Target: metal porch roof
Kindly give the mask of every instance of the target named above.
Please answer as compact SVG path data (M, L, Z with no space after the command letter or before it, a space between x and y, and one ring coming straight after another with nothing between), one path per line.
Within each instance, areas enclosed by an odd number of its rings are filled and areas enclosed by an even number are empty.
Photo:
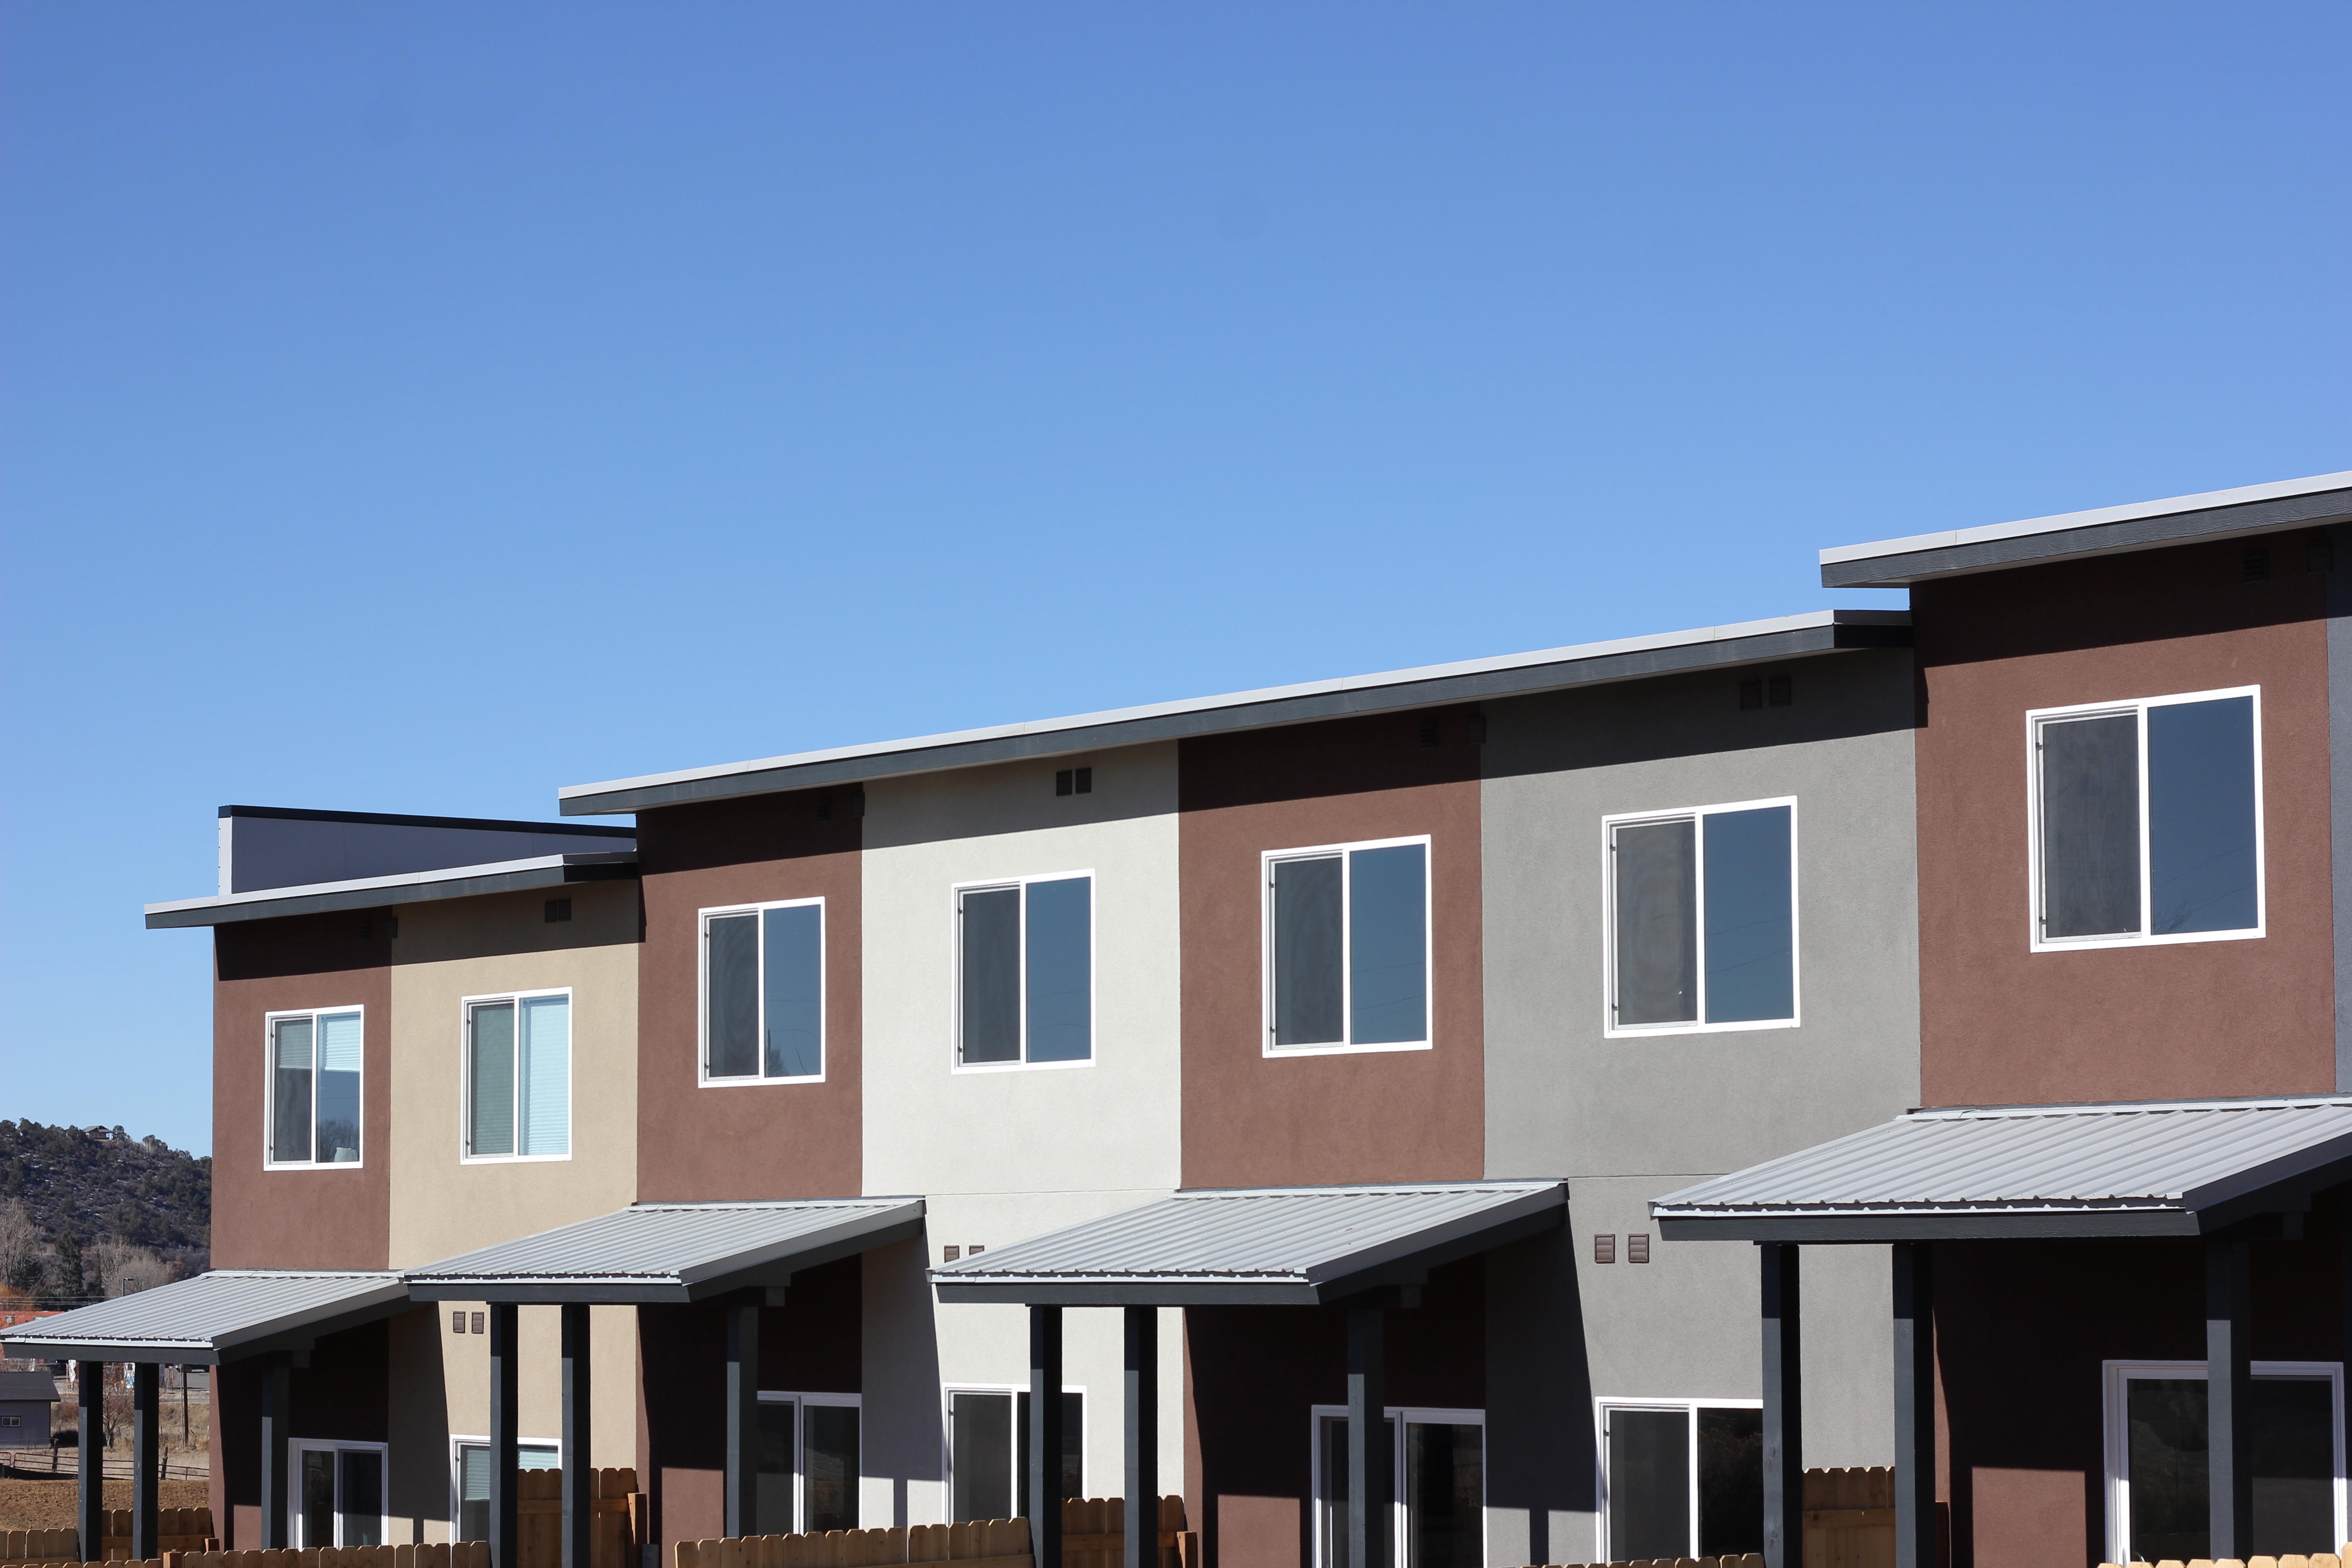
M695 1301L745 1289L783 1286L793 1272L916 1236L921 1232L925 1204L913 1196L754 1203L645 1204L405 1270L409 1289L415 1300L619 1303Z
M2199 1235L2262 1213L2303 1209L2316 1189L2352 1179L2352 1097L1973 1108L1911 1111L1895 1121L1654 1199L1650 1209L1665 1237L1838 1242L1996 1237Z
M1420 1283L1429 1268L1564 1223L1566 1184L1547 1180L1180 1192L1149 1204L986 1251L982 1257L933 1269L929 1276L942 1301L997 1301L1076 1305L1322 1304L1378 1287Z
M397 1273L363 1271L217 1270L0 1331L0 1347L7 1355L185 1364L215 1364L269 1352L309 1350L318 1338L391 1315L408 1306L408 1290Z

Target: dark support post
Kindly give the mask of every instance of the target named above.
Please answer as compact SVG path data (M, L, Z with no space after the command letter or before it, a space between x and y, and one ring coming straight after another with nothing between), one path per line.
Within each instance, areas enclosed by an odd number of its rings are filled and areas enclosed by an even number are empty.
M1767 1568L1802 1568L1803 1474L1801 1421L1801 1293L1798 1246L1790 1243L1760 1244L1763 1429L1764 1553Z
M2250 1247L2242 1233L2206 1238L2206 1310L2210 1556L2215 1559L2248 1557L2252 1550L2251 1394L2250 1330L2251 1326Z
M1028 1308L1030 1336L1030 1426L1026 1484L1034 1559L1040 1568L1060 1568L1062 1554L1061 1458L1065 1440L1062 1389L1064 1381L1062 1307L1033 1304Z
M133 1461L131 1556L140 1562L160 1560L158 1486L160 1479L160 1365L154 1362L135 1363L133 1373Z
M1893 1245L1893 1316L1895 1458L1896 1568L1937 1568L1937 1546L1935 1503L1936 1467L1934 1435L1935 1373L1933 1317L1932 1243L1917 1240Z
M274 1359L262 1369L261 1401L260 1545L266 1550L283 1550L288 1543L289 1509L287 1490L290 1404L290 1368L280 1359Z
M79 1408L78 1442L78 1520L81 1556L84 1562L104 1562L103 1456L104 1441L103 1401L106 1364L82 1359L77 1363L77 1395Z
M1158 1308L1150 1306L1129 1306L1124 1309L1125 1372L1123 1390L1126 1467L1124 1503L1124 1568L1158 1568L1159 1473L1157 1391Z
M583 1302L561 1305L562 1485L562 1568L591 1568L592 1486L590 1331L590 1307Z
M757 1408L761 1291L742 1291L727 1305L727 1370L723 1529L725 1536L736 1538L757 1534L756 1500L758 1445Z
M1391 1453L1385 1428L1385 1309L1379 1306L1353 1306L1348 1310L1348 1562L1350 1568L1389 1568L1392 1498Z
M518 1308L514 1303L491 1302L488 1307L490 1380L490 1464L489 1529L492 1568L519 1568L518 1489L519 1440Z

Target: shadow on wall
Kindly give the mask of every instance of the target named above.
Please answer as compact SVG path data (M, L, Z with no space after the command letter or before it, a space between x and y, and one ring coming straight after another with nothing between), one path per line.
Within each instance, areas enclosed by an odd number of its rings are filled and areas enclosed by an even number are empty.
M1495 1559L1539 1563L1583 1559L1587 1543L1550 1539L1555 1513L1597 1513L1594 1409L1571 1228L1563 1226L1486 1254L1487 1440L1487 1517ZM1501 1537L1524 1530L1524 1549Z
M425 1310L405 1312L389 1321L392 1365L401 1369L390 1392L391 1408L389 1515L413 1521L412 1542L423 1542L427 1520L446 1524L452 1510L449 1432L441 1334L444 1310L436 1303Z

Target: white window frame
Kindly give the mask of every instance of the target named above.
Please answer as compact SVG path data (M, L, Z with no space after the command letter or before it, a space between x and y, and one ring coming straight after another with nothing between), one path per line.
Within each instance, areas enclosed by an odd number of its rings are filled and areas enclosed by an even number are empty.
M823 896L714 906L698 910L698 995L697 1058L698 1085L707 1089L825 1083L830 1064L829 1010L830 984L829 961L830 917ZM818 1005L820 1070L813 1075L767 1076L764 1072L764 1048L760 1052L762 1071L757 1075L718 1077L710 1073L709 1050L709 926L714 918L747 914L760 916L770 910L813 906L819 910ZM757 1037L764 1043L767 1003L765 989L765 921L754 921L760 944L754 968L759 998Z
M368 1142L365 1131L367 1107L367 1075L364 1062L368 1038L365 1005L348 1005L278 1010L265 1013L263 1023L264 1073L262 1149L266 1171L355 1171L365 1169ZM352 1162L321 1162L317 1159L317 1021L326 1016L354 1014L361 1017L360 1159ZM312 1160L278 1162L271 1154L274 1138L276 1079L275 1030L280 1021L308 1017L313 1021L312 1110Z
M1260 1040L1263 1058L1429 1050L1433 1048L1438 1004L1434 960L1434 853L1432 835L1421 835L1264 851L1260 852L1262 1013ZM1340 949L1343 1027L1352 1036L1353 1020L1352 930L1352 852L1416 845L1424 847L1424 1037L1418 1041L1364 1044L1352 1042L1281 1047L1276 1045L1276 1006L1275 876L1279 862L1339 858L1342 866Z
M319 1545L340 1546L340 1542L312 1543L302 1541L301 1455L310 1452L373 1451L381 1457L384 1508L390 1510L393 1480L389 1461L389 1445L380 1441L289 1438L287 1458L289 1479L287 1500L286 1540L297 1550L308 1550ZM385 1544L391 1544L392 1514L387 1510L381 1518L379 1535ZM340 1505L341 1472L339 1460L334 1467L338 1501L335 1510L339 1527L342 1510Z
M461 1164L497 1164L562 1162L572 1159L572 1124L576 1119L576 1006L572 987L564 986L496 993L461 998L459 1005L461 1059L459 1148ZM561 1154L475 1154L471 1149L474 1038L471 1032L474 1007L483 1004L515 1003L517 1027L516 1046L515 1143L521 1143L521 1003L526 1000L560 995L567 1000L571 1045L567 1050L567 1152Z
M864 1478L863 1459L866 1428L862 1410L862 1394L762 1389L757 1393L759 1404L789 1404L794 1406L792 1446L792 1482L793 1517L789 1531L775 1530L773 1521L763 1519L758 1521L762 1533L799 1533L807 1530L804 1412L810 1406L858 1409L859 1413L856 1471L852 1489L855 1497Z
M1797 1028L1802 1024L1801 873L1799 800L1790 795L1719 804L1604 815L1601 819L1604 1037L1615 1038ZM1791 1014L1787 1018L1706 1023L1707 998L1705 925L1706 891L1704 818L1710 816L1786 806L1790 815ZM1620 826L1686 821L1694 824L1695 881L1697 952L1696 1017L1693 1021L1627 1026L1618 1025L1618 950L1615 833Z
M1608 1562L1614 1552L1609 1539L1608 1415L1616 1410L1683 1413L1687 1416L1689 1495L1687 1522L1690 1558L1697 1555L1700 1538L1700 1487L1697 1414L1704 1409L1762 1409L1761 1399L1696 1397L1639 1398L1604 1395L1594 1400L1596 1531L1599 1561Z
M2127 1383L2134 1378L2206 1381L2210 1364L2204 1361L2103 1361L2103 1382L2106 1525L2109 1560L2118 1563L2132 1562L2124 1552L2128 1545L2129 1514ZM2352 1528L2352 1497L2348 1497L2345 1440L2345 1380L2342 1362L2253 1361L2250 1369L2252 1376L2326 1377L2331 1385L2335 1521L2331 1542L2341 1542Z
M2026 714L2029 904L2027 916L2030 952L2043 952L2261 939L2267 934L2267 871L2263 703L2260 685L2154 697L2031 710ZM2161 933L2149 932L2151 886L2147 710L2240 697L2252 697L2256 918L2255 926L2228 931ZM2053 939L2042 935L2043 896L2042 727L2049 721L2128 714L2137 717L2137 747L2140 932Z
M449 1521L453 1542L462 1526L462 1449L467 1447L490 1447L492 1440L488 1435L452 1434L448 1440ZM555 1451L560 1469L563 1447L560 1439L520 1437L517 1447L551 1448Z
M1098 949L1099 879L1093 868L954 882L950 888L951 1035L950 1044L950 1071L961 1074L1092 1068L1100 1058ZM1029 932L1026 895L1029 885L1082 879L1088 880L1088 1025L1089 1056L1075 1060L1035 1062L1028 1060L1028 998L1026 962ZM1018 975L1020 1060L967 1064L963 1059L964 943L962 937L962 900L967 893L1018 889L1021 893ZM976 1386L967 1391L987 1392Z
M1482 1454L1480 1512L1482 1563L1486 1560L1488 1474L1493 1456L1486 1441L1487 1419L1485 1410L1393 1405L1383 1407L1383 1419L1395 1421L1391 1458L1391 1500L1390 1537L1392 1561L1402 1563L1409 1521L1404 1482L1408 1424L1475 1425L1482 1429ZM1328 1499L1320 1426L1325 1417L1345 1418L1349 1411L1344 1405L1312 1405L1309 1418L1311 1536L1309 1565L1318 1565L1328 1561L1324 1519Z
M1019 1396L1031 1393L1029 1384L962 1381L942 1384L940 1406L941 1450L940 1474L943 1479L942 1518L954 1512L954 1472L952 1398L957 1394L1003 1394L1012 1395L1009 1436L1015 1470L1013 1479L1014 1507L1018 1506L1020 1490L1026 1482L1020 1469ZM1081 1496L1094 1496L1088 1449L1083 1432L1080 1445ZM1064 1383L1063 1394L1078 1394L1085 1399L1085 1421L1089 1427L1094 1423L1094 1405L1086 1384ZM861 1447L864 1439L864 1424L861 1416Z

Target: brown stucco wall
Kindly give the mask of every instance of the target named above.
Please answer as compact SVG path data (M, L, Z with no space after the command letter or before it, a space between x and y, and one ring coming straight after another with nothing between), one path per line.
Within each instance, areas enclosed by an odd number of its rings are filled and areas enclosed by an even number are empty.
M1184 742L1180 752L1180 858L1182 910L1183 1184L1186 1187L1477 1178L1484 1173L1479 749L1468 741L1465 710L1392 715ZM1263 1052L1260 854L1272 849L1430 835L1433 1049L1267 1058ZM1436 718L1442 744L1423 747L1419 726Z
M215 929L213 1267L219 1268L389 1268L390 952L387 922L381 912L332 914L226 925ZM362 1160L357 1169L264 1171L267 1057L265 1016L270 1012L353 1005L363 1006Z
M818 791L654 810L641 816L638 838L646 916L640 974L638 1193L639 1200L715 1200L855 1195L861 1181L861 1019L859 825L850 791L835 791L829 821L817 816ZM701 1087L698 1070L698 910L730 904L823 896L825 903L826 1077L822 1084Z
M2303 573L2300 542L2273 542L2273 580L2245 584L2239 544L2204 545L1995 573L1918 586L1913 599L1927 713L1917 748L1923 1098L1927 1105L2127 1100L2326 1091L2335 1088L2327 706L2323 575ZM2029 951L2027 710L2246 685L2260 685L2268 933L2263 939L2042 953Z

